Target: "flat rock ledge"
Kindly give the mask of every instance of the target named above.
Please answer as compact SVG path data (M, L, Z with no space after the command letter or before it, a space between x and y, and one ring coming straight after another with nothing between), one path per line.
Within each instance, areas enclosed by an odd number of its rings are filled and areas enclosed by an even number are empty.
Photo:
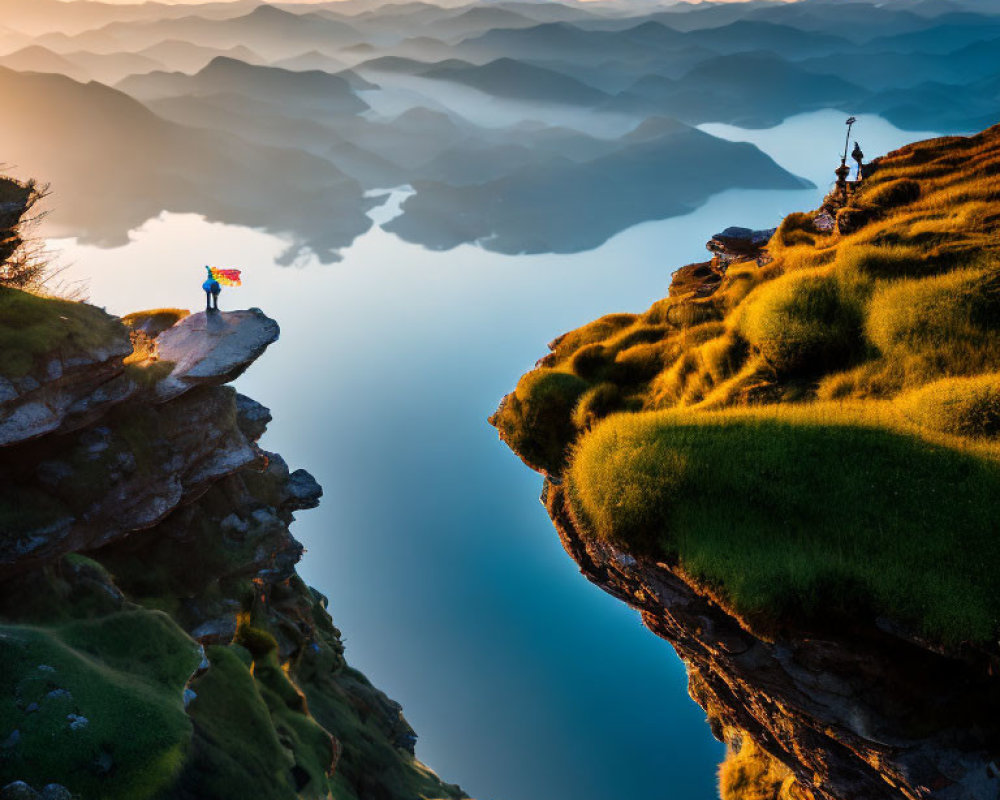
M200 312L186 317L159 335L156 340L157 356L160 361L172 362L174 366L170 374L157 385L155 402L168 401L199 385L220 385L232 381L244 372L280 335L279 325L259 309L253 309L230 312Z
M68 433L92 423L111 408L137 395L142 389L126 376L123 360L132 350L125 327L107 347L65 358L55 355L42 367L18 379L0 378L0 447L7 447L48 435ZM174 363L170 374L157 384L152 398L155 403L167 402L198 386L226 384L238 377L280 336L279 325L258 308L232 312L201 312L186 317L155 338L158 361Z

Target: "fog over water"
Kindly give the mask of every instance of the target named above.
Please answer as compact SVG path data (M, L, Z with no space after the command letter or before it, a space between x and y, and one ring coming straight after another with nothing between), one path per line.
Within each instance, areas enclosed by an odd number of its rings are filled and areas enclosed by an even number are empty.
M667 645L642 627L635 612L585 582L563 550L537 497L542 482L498 441L485 419L556 335L608 312L642 310L665 294L672 268L705 258L704 240L727 225L774 226L787 212L814 208L827 189L843 143L842 113L819 112L790 119L774 129L748 131L721 125L702 126L714 135L753 142L788 170L811 180L819 188L793 191L726 191L687 216L633 226L592 251L567 255L506 256L469 245L435 253L405 242L378 227L396 214L404 189L371 213L376 225L344 251L341 263L324 265L309 259L287 268L275 264L289 242L260 231L208 222L195 215L163 214L132 232L127 246L103 250L68 239L50 241L70 279L87 280L91 301L116 313L161 306L200 307L203 264L244 269L245 287L222 292L223 309L259 306L282 325L282 339L236 383L239 389L271 408L275 419L262 445L313 473L327 491L320 509L301 513L293 531L309 549L300 569L305 580L329 596L331 614L345 636L348 660L404 707L419 736L417 754L443 776L482 800L620 800L633 797L708 800L716 795L715 770L724 748L712 739L701 710L687 697L684 667ZM868 156L928 135L901 131L874 117L861 116L855 131Z
M377 91L360 91L358 95L372 106L371 114L391 118L411 108L428 107L443 111L450 111L477 125L487 128L500 128L522 124L528 120L555 126L564 126L600 138L611 138L625 135L637 127L643 118L636 114L602 112L584 107L548 103L520 101L499 98L473 88L407 75L394 75L372 72L372 76L377 79L380 87Z

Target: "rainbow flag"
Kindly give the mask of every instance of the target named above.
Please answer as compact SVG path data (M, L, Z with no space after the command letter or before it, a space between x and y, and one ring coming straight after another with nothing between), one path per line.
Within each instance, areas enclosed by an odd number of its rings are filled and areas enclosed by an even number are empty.
M226 269L210 268L211 277L223 286L241 286L241 271L234 269Z

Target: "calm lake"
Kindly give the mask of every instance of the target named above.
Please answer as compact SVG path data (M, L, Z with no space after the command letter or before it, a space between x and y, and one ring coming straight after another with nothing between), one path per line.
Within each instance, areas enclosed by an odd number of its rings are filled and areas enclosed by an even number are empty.
M711 134L754 142L785 168L816 183L817 189L791 192L729 191L688 216L635 226L591 252L573 255L503 256L469 246L429 253L375 227L352 244L339 264L274 264L289 242L250 229L210 223L193 215L162 214L132 233L128 246L110 250L81 245L73 240L49 240L69 278L86 280L91 301L117 314L164 305L199 309L204 264L243 269L245 286L222 293L222 309L258 306L281 323L281 339L236 385L273 410L274 421L262 445L313 473L327 491L321 509L301 513L293 531L309 550L299 572L330 598L330 611L345 636L349 661L401 704L419 735L417 754L443 776L481 800L623 800L627 798L707 800L716 796L715 770L724 753L686 692L685 668L669 647L641 626L637 613L588 584L562 549L538 498L542 482L503 447L485 419L556 335L611 311L641 311L666 293L672 269L705 258L704 241L726 226L771 227L790 211L814 208L828 188L843 145L843 113L819 112L790 119L777 128L749 132L723 125L702 126ZM861 117L854 132L870 157L931 134L903 132L874 117ZM391 218L406 191L398 191L371 215L377 224Z

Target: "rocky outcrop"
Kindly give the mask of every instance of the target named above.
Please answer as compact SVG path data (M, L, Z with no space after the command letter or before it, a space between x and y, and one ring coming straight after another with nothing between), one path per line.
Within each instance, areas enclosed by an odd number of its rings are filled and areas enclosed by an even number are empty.
M63 356L54 354L32 372L18 377L0 377L0 446L8 446L43 436L71 431L82 427L133 395L137 388L125 379L122 359L133 350L123 328L106 346L87 352Z
M912 638L888 630L838 631L810 630L761 632L731 613L709 591L693 583L676 566L630 555L607 543L581 537L568 511L562 487L547 481L543 498L566 550L590 581L639 611L647 628L670 643L688 668L690 695L706 710L715 735L738 751L743 736L791 771L801 795L822 800L995 800L1000 794L1000 723L995 717L998 689L994 676L999 665L983 657L935 652Z
M756 230L732 226L713 236L706 244L706 248L712 255L711 260L684 266L672 272L669 297L687 296L693 300L701 300L712 296L720 287L730 266L737 263L753 262L758 266L765 266L769 261L767 245L777 229Z
M257 446L271 419L270 410L224 385L242 373L278 336L278 325L258 310L188 315L170 310L127 319L144 357L136 360L125 327L93 308L73 305L108 327L103 345L86 347L87 335L65 340L74 354L52 353L19 363L22 374L0 386L0 618L5 667L0 672L1 722L0 767L1 796L49 797L57 788L84 799L154 797L164 800L222 800L250 795L261 800L338 797L372 800L465 799L462 789L442 782L413 756L415 735L396 704L349 667L323 596L303 584L295 569L305 550L289 530L296 512L318 506L323 490L311 475ZM24 297L37 325L59 318L45 300Z
M30 491L46 512L14 523L0 540L0 575L36 566L64 554L101 547L128 533L153 526L183 504L189 503L220 479L254 462L260 456L240 428L235 391L221 386L252 363L278 335L278 325L258 311L217 313L207 322L204 314L190 315L160 335L155 342L176 366L173 374L146 390L125 376L121 358L132 350L123 331L115 350L98 352L72 363L73 375L53 379L34 390L48 402L21 395L17 410L8 417L8 431L18 419L35 421L33 426L19 426L31 436L22 436L0 468L14 490ZM59 435L43 444L33 443L48 427ZM113 413L112 418L81 427L83 420ZM244 400L244 416L262 416ZM29 413L35 406L45 409L49 416ZM52 409L75 411L58 414Z
M224 312L200 312L186 317L155 338L155 357L160 361L174 364L170 374L157 385L156 399L162 403L198 386L223 384L236 379L278 338L280 332L277 323L255 308L246 311Z
M716 234L707 242L706 247L711 253L725 263L729 263L735 261L754 260L760 257L764 251L768 242L776 232L776 228L758 230L754 230L742 227L731 226Z

